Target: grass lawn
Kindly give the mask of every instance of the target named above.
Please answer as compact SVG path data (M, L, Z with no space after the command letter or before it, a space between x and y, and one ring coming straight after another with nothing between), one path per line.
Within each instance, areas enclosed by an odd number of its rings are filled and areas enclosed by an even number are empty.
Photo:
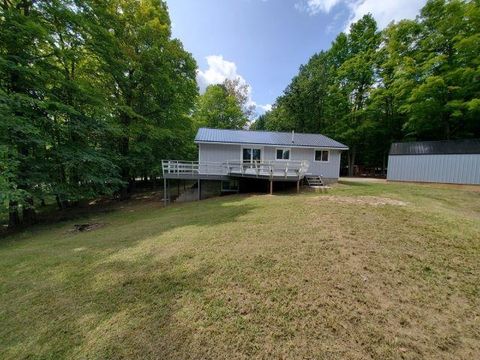
M103 225L89 232L72 232L74 221L39 227L0 240L0 359L45 358L83 358L101 359L112 358L201 359L212 358L419 359L473 359L480 355L480 191L407 184L342 183L326 194L238 195L172 206L164 210L159 202L141 201L123 204L114 211L95 215L86 221Z

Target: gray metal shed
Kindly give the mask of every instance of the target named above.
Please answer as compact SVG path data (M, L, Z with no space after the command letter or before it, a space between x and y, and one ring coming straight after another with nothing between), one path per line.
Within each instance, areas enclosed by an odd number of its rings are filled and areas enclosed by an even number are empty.
M387 180L396 181L428 182L439 183L470 184L480 184L480 139L431 141L398 143L392 144L389 155Z

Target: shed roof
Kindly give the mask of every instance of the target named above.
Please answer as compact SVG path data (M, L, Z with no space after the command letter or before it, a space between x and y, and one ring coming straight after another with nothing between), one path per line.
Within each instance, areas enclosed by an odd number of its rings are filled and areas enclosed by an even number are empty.
M270 145L285 146L308 147L333 148L343 150L348 150L347 146L328 137L320 134L293 133L289 132L276 132L260 131L238 130L215 129L207 128L200 128L197 133L195 140L196 143L224 143L247 144Z
M455 140L433 141L412 142L396 143L391 144L390 155L423 155L446 154L480 154L480 139L467 139L463 140Z

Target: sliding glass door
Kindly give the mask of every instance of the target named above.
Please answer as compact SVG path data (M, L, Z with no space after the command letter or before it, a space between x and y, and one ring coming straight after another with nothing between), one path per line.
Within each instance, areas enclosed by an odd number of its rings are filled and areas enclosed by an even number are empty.
M243 163L251 163L260 162L261 160L261 148L243 148L242 153L242 157Z

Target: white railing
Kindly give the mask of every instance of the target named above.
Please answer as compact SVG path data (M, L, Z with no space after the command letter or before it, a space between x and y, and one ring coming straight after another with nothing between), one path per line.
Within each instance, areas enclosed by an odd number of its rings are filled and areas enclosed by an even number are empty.
M246 162L234 161L230 161L226 162L229 174L235 174L245 176L262 176L285 177L303 177L308 170L309 166L309 161L285 161L265 160L263 161Z
M163 174L178 175L191 175L206 174L227 175L227 169L224 164L215 162L206 162L190 161L168 160L162 160L162 166Z
M163 175L183 176L210 175L230 175L268 177L286 177L284 178L295 177L300 178L304 176L308 170L309 166L309 161L280 161L270 160L247 162L236 161L218 162L179 161L177 160L162 160Z

